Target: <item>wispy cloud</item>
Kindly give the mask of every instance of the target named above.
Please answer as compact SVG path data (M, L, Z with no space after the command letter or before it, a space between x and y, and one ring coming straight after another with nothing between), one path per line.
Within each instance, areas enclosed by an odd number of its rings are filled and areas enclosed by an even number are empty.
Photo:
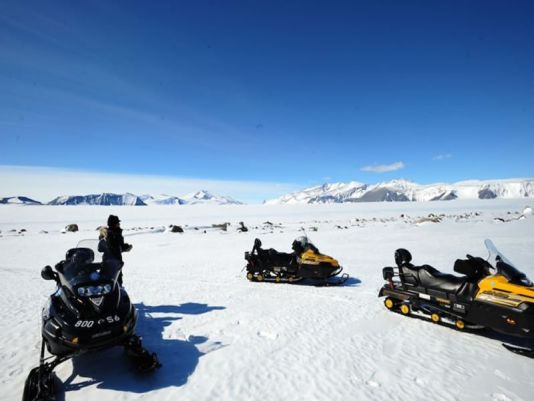
M224 180L201 178L167 176L107 173L82 170L42 167L16 166L0 166L0 182L2 182L0 197L21 195L28 196L40 201L46 202L60 195L78 195L107 192L118 193L130 192L139 195L147 193L152 194L164 194L181 196L185 194L203 189L223 195L229 195L235 199L248 203L259 203L264 200L273 198L299 189L301 185L277 182Z
M432 160L439 161L440 161L452 158L453 156L452 154L448 153L446 154L440 154L433 157Z
M401 161L397 162L395 162L390 164L370 165L362 167L360 170L366 172L379 173L383 173L390 172L402 169L405 167L405 164Z

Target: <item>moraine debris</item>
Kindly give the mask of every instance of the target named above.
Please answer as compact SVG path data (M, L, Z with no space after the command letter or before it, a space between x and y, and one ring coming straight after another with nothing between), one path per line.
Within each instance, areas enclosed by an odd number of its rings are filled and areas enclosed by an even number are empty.
M228 231L228 228L231 224L228 222L224 222L226 223L218 224L212 224L212 228L221 229L223 231Z
M75 232L79 231L79 228L77 224L69 224L64 228L65 232Z
M184 233L184 231L182 227L178 225L170 225L169 227L169 231L173 233Z

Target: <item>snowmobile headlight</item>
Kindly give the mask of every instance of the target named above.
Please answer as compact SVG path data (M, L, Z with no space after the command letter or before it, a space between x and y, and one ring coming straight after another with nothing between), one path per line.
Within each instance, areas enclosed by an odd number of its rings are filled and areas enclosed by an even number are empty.
M110 293L112 289L112 287L109 283L105 285L92 286L82 287L78 288L78 295L86 297L97 296L105 295Z

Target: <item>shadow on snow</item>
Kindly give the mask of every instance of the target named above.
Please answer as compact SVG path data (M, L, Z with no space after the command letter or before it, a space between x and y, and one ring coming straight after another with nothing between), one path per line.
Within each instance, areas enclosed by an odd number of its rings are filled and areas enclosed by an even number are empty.
M149 373L143 373L137 372L122 347L115 347L105 351L80 355L72 359L73 370L71 375L65 380L63 385L66 392L75 391L88 386L95 385L99 388L108 389L125 392L142 393L168 387L184 385L195 369L203 353L198 350L197 345L207 342L209 338L201 336L190 336L186 339L176 339L165 336L164 329L182 318L178 315L198 315L226 308L219 306L209 306L205 304L189 303L178 305L169 305L151 306L142 303L134 305L138 312L138 319L136 333L143 338L143 345L151 352L156 352L163 367ZM89 379L74 382L77 377ZM216 348L222 344L215 343Z
M341 284L336 284L336 280L340 277L335 276L331 278L331 282L329 285L328 280L325 281L317 279L309 278L304 278L301 280L289 285L309 286L324 287L351 287L358 286L361 282L360 278L350 276ZM280 285L272 281L265 281L265 283L271 283L276 285Z

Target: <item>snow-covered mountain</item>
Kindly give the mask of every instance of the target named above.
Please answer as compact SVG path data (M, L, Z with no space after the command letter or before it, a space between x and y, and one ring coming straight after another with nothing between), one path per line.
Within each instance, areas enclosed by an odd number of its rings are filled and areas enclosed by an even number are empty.
M241 202L237 201L230 197L213 194L205 190L202 190L197 192L188 194L182 197L186 204L217 204L221 205L234 204L242 204Z
M100 194L81 195L73 196L60 196L47 203L50 205L100 205L104 206L107 205L144 206L146 205L139 196L129 193L123 194L104 193Z
M23 196L14 196L12 197L8 197L0 198L0 204L11 204L30 205L41 205L42 203L33 199Z
M180 197L167 195L152 195L146 194L139 197L148 205L185 205L208 204L216 204L220 205L233 204L242 204L241 202L237 201L230 197L218 195L205 190L201 190Z
M357 182L326 184L305 189L301 191L285 195L264 203L269 204L304 204L327 203L362 202L405 201L428 201L462 199L481 199L534 197L534 179L511 179L507 180L478 181L476 180L464 181L452 184L441 183L437 184L422 185L406 180L395 180L371 185Z
M153 195L145 194L140 196L140 198L145 204L150 205L180 205L187 204L185 200L179 197L162 194L158 195Z
M85 195L67 196L60 196L47 203L50 205L97 205L132 206L163 205L210 204L222 205L231 204L243 204L235 200L230 197L213 194L207 191L203 190L180 197L169 195L156 195L146 194L139 196L131 193L121 194L106 193Z

